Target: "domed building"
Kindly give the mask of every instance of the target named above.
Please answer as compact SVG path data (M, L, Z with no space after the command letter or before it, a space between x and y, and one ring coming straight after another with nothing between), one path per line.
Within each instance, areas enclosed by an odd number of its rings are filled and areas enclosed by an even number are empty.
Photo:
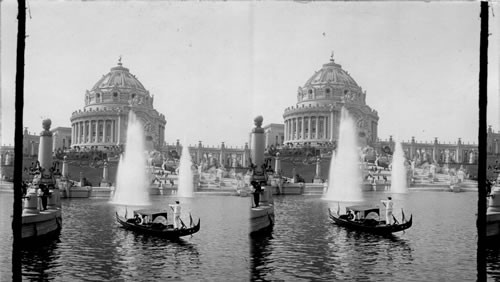
M111 68L110 72L97 81L90 91L88 89L85 94L85 105L83 110L74 111L71 117L72 148L77 147L83 148L94 146L94 148L100 148L126 144L126 132L129 112L133 110L143 125L147 143L151 148L147 149L160 149L164 142L164 135L166 122L165 116L154 109L153 104L154 97L150 93L134 75L130 73L128 68L123 67L120 59L117 66Z
M297 105L285 109L284 116L285 134L284 143L289 145L298 146L304 145L319 146L338 140L341 109L345 107L355 122L360 146L371 144L377 140L378 114L366 104L366 93L346 71L338 64L334 62L333 55L329 62L325 64L309 78L303 86L298 88L297 97Z

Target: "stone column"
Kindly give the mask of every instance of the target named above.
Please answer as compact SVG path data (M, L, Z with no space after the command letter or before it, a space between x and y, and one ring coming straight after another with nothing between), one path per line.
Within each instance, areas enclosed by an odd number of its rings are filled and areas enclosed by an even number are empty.
M88 131L87 127L86 124L87 126L87 121L82 121L83 129L83 142L80 143L87 143Z
M327 117L325 116L323 116L323 139L326 139L327 137Z
M316 126L315 135L315 139L318 139L319 133L318 135L319 127L319 116L316 116L316 121L315 119Z
M93 129L92 124L92 120L88 120L87 133L87 143L92 143L93 139L92 134Z
M107 120L103 120L103 142L106 143L107 143L107 135L106 137L107 131Z
M285 140L285 144L288 140L288 135L289 131L288 124L288 120L285 120L285 128L284 132Z
M290 139L290 121L289 118L286 122L286 129L285 142L289 141Z
M76 132L74 141L73 142L74 145L77 144L81 143L79 141L80 137L79 133L80 135L80 130L79 126L80 126L79 122L75 122L75 128Z
M256 127L252 130L251 137L251 157L253 164L257 166L256 171L262 171L261 165L262 166L264 162L265 141L264 130L261 126L263 121L263 117L258 115L254 120Z
M203 153L201 151L202 147L202 143L200 140L198 144L197 155L197 164L200 164L200 162L202 158L201 154ZM184 145L182 146L189 146L186 144Z
M311 131L312 133L311 126L311 116L308 116L307 119L307 139L309 139L310 141L311 137Z
M409 152L410 156L410 158L412 161L415 153L415 138L416 137L412 136L411 141Z
M306 139L305 136L305 127L304 129L305 124L304 120L304 116L302 116L301 119L301 139Z
M121 115L119 112L118 118L117 135L117 144L118 146L121 142L121 134L122 120Z
M296 134L295 139L297 140L299 137L299 118L297 117L295 118L296 128L295 130Z
M286 143L287 135L287 120L284 120L284 137Z
M95 120L95 138L94 142L97 142L95 143L99 142L99 130L98 126L99 124L99 120Z
M50 171L49 170L52 165L52 132L50 132L51 120L47 119L42 122L44 130L40 134L40 140L38 156L38 161L40 162L40 166L44 169L43 175L49 175Z
M334 121L334 111L332 107L330 114L330 128L329 126L330 134L330 139L329 137L330 142L333 142L334 126L335 122Z
M114 120L111 120L111 141L112 143L116 142L115 137L116 124L116 120L112 119Z
M78 124L76 121L74 124L74 135L72 139L72 145L78 143Z
M220 150L219 161L220 165L225 166L224 155L223 151L224 152L225 145L224 147L224 142L222 142L221 145Z
M295 119L294 117L295 128L294 133L295 131L294 140L296 140L298 139L298 117L296 117Z
M71 139L74 140L75 132L75 124L72 124L71 127Z
M81 122L78 122L79 130L77 131L79 131L78 142L79 146L82 142L83 144L83 134L84 136L83 127L83 122L79 121Z

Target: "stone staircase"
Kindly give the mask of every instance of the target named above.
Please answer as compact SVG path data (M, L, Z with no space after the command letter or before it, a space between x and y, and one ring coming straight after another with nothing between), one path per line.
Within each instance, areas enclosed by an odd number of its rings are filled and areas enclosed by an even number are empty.
M414 172L413 180L414 180L410 187L415 189L430 188L441 188L447 191L450 191L451 176L447 174L441 173L436 173L433 180L429 175L428 171L420 168L416 168ZM477 181L466 179L462 182L454 185L460 187L460 191L477 191Z
M421 168L416 168L413 175L413 180L410 187L423 187L440 188L444 188L449 189L450 185L450 177L448 174L436 173L433 179L430 175L428 171Z

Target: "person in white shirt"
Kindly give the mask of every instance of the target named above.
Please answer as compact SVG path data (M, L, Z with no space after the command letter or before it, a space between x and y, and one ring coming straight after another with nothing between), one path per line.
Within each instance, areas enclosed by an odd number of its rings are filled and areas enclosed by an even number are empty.
M387 200L383 200L381 201L386 208L386 224L393 224L393 205L392 198L390 197L388 197Z
M181 227L181 221L180 217L181 211L181 207L178 200L177 202L176 200L176 204L170 205L169 205L173 211L174 217L174 228L178 229L179 228Z

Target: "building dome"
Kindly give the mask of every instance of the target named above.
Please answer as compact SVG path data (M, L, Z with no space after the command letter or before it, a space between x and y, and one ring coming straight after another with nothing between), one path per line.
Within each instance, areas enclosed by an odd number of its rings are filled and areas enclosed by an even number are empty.
M104 89L117 87L119 88L138 89L136 90L146 91L146 90L140 81L134 75L130 73L128 68L123 67L120 61L117 66L111 68L110 72L102 77L90 90L95 91L99 89Z
M102 77L93 87L90 91L86 90L84 98L85 103L83 109L73 112L71 117L72 127L72 146L87 147L107 147L115 145L125 145L128 115L130 111L134 112L142 124L146 141L152 141L152 145L157 149L162 147L164 142L164 134L166 122L165 116L157 111L153 106L154 100L154 95L150 95L150 93L134 75L130 73L128 68L123 67L120 59L117 65L111 68L110 72Z
M284 117L285 123L285 142L294 145L322 146L338 139L339 135L339 128L342 108L346 108L351 116L355 120L360 144L369 144L377 140L378 113L366 104L366 93L340 64L335 63L332 55L331 59L310 77L302 87L298 87L296 105L285 109Z
M340 64L336 64L332 57L329 62L323 65L321 69L315 72L306 82L303 86L298 88L297 99L298 104L309 104L313 105L318 104L330 104L336 102L341 102L345 99L353 99L361 103L364 103L365 95L362 90L348 72L344 70Z
M327 84L334 84L339 86L350 87L359 87L355 81L346 71L342 69L341 65L335 63L333 59L328 63L324 64L322 68L319 71L315 72L313 76L305 83L304 88L319 86Z

